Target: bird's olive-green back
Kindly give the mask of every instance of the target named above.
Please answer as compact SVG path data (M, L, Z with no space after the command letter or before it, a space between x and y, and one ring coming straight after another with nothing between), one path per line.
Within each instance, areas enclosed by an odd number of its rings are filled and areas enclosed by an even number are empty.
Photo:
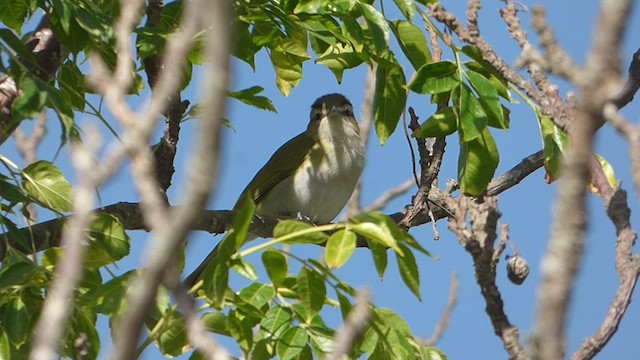
M246 199L251 198L257 205L266 196L271 189L298 169L305 159L309 155L309 151L314 144L314 139L305 132L304 132L290 140L279 148L262 168L258 172L247 186L238 199L234 206L234 210L238 210L243 204Z

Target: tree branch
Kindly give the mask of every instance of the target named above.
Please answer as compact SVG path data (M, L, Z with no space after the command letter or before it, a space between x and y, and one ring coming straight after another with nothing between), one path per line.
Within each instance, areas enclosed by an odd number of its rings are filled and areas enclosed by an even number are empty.
M449 229L458 237L459 241L472 257L477 281L486 304L485 310L491 321L496 335L501 339L510 359L529 359L519 340L519 331L517 327L511 324L504 310L500 292L495 282L496 278L496 262L493 261L494 245L497 236L496 232L497 222L501 215L497 208L497 200L493 197L486 197L484 202L479 204L472 199L462 195L456 202L455 217L449 217ZM465 222L468 215L470 227Z
M585 189L590 179L589 163L593 152L593 137L600 125L604 107L618 87L620 63L620 43L630 10L631 0L611 1L604 0L602 6L593 44L585 69L580 73L578 86L581 97L578 101L574 118L569 129L571 140L563 168L563 175L560 181L559 194L549 245L541 265L542 279L538 294L538 313L535 324L533 354L535 359L558 359L564 357L566 317L576 275L581 262L587 221Z
M207 29L207 53L210 64L203 83L203 103L207 104L200 121L198 145L195 150L194 162L191 166L182 206L171 212L165 224L158 224L156 236L149 250L142 274L133 279L131 285L132 290L128 295L128 310L125 316L117 322L115 343L116 351L112 358L119 359L132 358L143 323L145 311L155 298L156 293L166 267L174 258L175 251L184 240L196 219L208 200L216 178L218 164L220 140L220 131L229 78L229 56L231 52L231 33L230 20L231 4L223 0L211 3L196 1L189 2L185 11L186 22L194 22L194 29Z

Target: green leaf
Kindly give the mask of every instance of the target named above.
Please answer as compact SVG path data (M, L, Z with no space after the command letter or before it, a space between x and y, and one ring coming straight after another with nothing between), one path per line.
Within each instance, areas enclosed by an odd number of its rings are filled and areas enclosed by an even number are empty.
M387 247L386 247L378 242L367 239L367 243L373 257L375 267L378 274L381 280L383 279L386 270L387 264Z
M389 41L389 27L386 19L375 7L363 2L358 2L358 5L370 30L374 42L375 50L378 55L382 55L388 51Z
M280 340L276 345L276 349L279 359L284 360L292 359L296 356L301 353L306 344L308 339L308 335L307 331L303 328L295 326L288 329L282 336Z
M157 322L150 324L154 326L149 326L149 329L156 329L160 325L160 330L158 331L155 339L155 343L163 354L168 357L175 357L183 354L186 347L188 344L184 317L174 309L170 308L165 311L159 313L161 316Z
M549 184L559 178L564 153L568 146L569 140L568 136L563 130L556 126L548 116L542 113L540 109L536 108L535 112L538 119L543 142L544 164L546 172L545 178Z
M485 75L496 87L500 96L511 102L513 101L508 89L508 83L502 76L488 61L484 60L483 56L479 49L476 46L468 45L462 48L462 52L475 61L467 62L464 65L469 69Z
M98 213L92 217L91 227L88 231L88 235L91 240L90 245L103 250L115 261L119 260L130 253L130 240L118 218L112 215L105 213Z
M27 340L30 334L30 316L25 304L20 296L16 297L12 297L4 307L4 312L5 316L4 321L6 331L12 343L19 349Z
M383 352L391 355L391 358L398 359L415 359L414 351L408 340L413 338L409 327L406 322L397 314L390 309L382 308L375 308L374 313L375 324L379 329L378 336L383 337L378 340L378 344L384 344L386 347ZM376 351L380 351L377 346Z
M83 351L82 347L78 347L76 341L82 336L87 338L85 344L87 351L86 358L92 359L96 359L100 351L100 340L96 326L97 317L92 308L81 307L83 308L76 308L73 315L72 322L70 325L71 330L68 334L66 341L66 346L71 357L77 359L82 357L79 352Z
M278 238L298 232L315 228L314 226L308 223L296 220L283 220L278 223L274 229L274 238ZM328 235L321 231L312 231L289 239L284 243L309 243L318 244L326 242L328 239Z
M39 272L39 268L31 261L21 261L4 267L0 273L0 289L3 289L14 286L20 286L27 285L29 280L33 276Z
M504 129L508 129L508 124L503 113L503 108L498 95L498 91L492 82L479 73L472 71L464 72L471 84L478 94L481 106L489 117L488 122L492 124L497 124L497 127Z
M229 267L227 263L213 259L206 267L201 278L204 280L203 287L204 292L207 298L212 301L215 306L221 307L228 287L229 277Z
M238 44L244 44L241 46L235 46L234 49L233 56L248 64L255 72L255 55L259 49L253 42L251 34L249 30L250 24L246 22L240 21L235 21L235 29L236 33L235 38Z
M399 245L402 249L404 254L403 257L396 253L396 258L399 271L402 278L404 282L411 291L415 294L417 298L421 301L419 272L415 257L410 249L406 246L401 244Z
M359 215L350 219L353 224L350 229L359 234L367 238L378 242L388 248L392 248L398 253L402 254L402 251L398 245L395 234L392 229L393 223L388 221L388 218L377 212Z
M24 42L14 34L14 32L8 29L0 29L0 38L11 51L15 53L15 56L18 56L22 62L29 64L35 64L35 58L32 52L26 47ZM12 0L0 0L0 3L8 1L13 2ZM2 7L4 6L0 5L0 13L2 13ZM15 31L19 33L19 29ZM1 20L0 18L0 22L4 22Z
M601 166L606 179L608 183L611 187L615 189L617 181L614 169L612 165L603 157L598 154L595 154L596 157ZM598 193L597 189L591 184L591 190L594 194Z
M441 137L445 137L453 133L457 130L457 118L452 108L450 107L446 107L440 109L423 123L420 126L412 135L413 137L420 138Z
M326 297L326 289L323 277L315 271L314 271L303 266L298 274L297 279L297 289L300 300L306 312L306 322L310 321L322 308Z
M458 162L458 179L460 186L462 192L467 195L474 196L480 195L486 188L493 176L499 162L499 154L494 140L488 128L485 128L479 136L472 140L461 144Z
M293 321L292 311L288 308L280 305L276 305L267 311L265 318L261 321L260 326L261 330L266 331L268 337L281 337L281 335L286 329L290 328Z
M25 75L21 80L19 84L20 90L20 94L13 102L11 108L11 114L14 121L20 121L26 119L31 119L37 117L47 102L47 92L39 80L33 78L27 75Z
M404 109L406 102L406 91L404 87L406 83L402 67L398 63L388 66L379 65L376 71L376 84L374 98L374 120L376 132L380 142L380 144L384 144L393 133L398 123Z
M96 312L109 316L110 318L114 318L122 309L126 309L126 292L128 288L128 280L135 272L131 271L110 280L103 285L87 292L82 298L87 303L92 305Z
M244 243L247 237L249 228L256 208L255 204L251 199L247 199L243 203L236 215L233 226L227 233L225 237L221 242L221 248L225 241L229 243L227 250L226 248L224 258L228 257L238 250Z
M33 197L41 203L51 209L61 211L70 211L72 207L73 195L73 188L64 177L61 171L54 165L50 162L42 160L33 163L26 167L22 172L23 188Z
M460 142L466 142L470 141L481 135L482 131L486 128L488 118L482 107L479 100L474 96L466 84L462 84L460 87L460 93L458 98L454 97L454 109L457 113L459 118L459 126Z
M346 229L342 229L332 234L327 242L325 250L325 261L330 268L338 268L345 264L346 262L351 256L355 250L357 237L355 233Z
M263 110L267 110L273 112L277 112L271 100L264 96L258 96L257 94L261 93L265 89L259 86L253 86L253 87L236 92L229 92L229 96L230 96L244 103L258 108Z
M313 15L316 14L330 14L334 15L347 13L352 9L356 2L355 0L334 0L329 2L325 0L299 0L293 12L295 14L304 13Z
M431 54L427 45L427 40L423 33L418 26L407 21L398 20L390 21L391 28L398 41L401 49L416 71L424 65L432 61Z
M508 82L503 78L501 76L491 65L485 62L481 63L474 61L469 61L462 64L471 71L478 73L490 81L493 86L497 91L499 96L515 104L515 102L510 93L508 89Z
M207 330L213 332L226 336L230 336L229 327L229 322L227 317L221 312L216 311L205 313L202 317L202 321Z
M274 287L279 287L283 282L286 277L287 273L287 262L285 256L281 252L274 250L267 250L262 253L262 261L264 265L266 271L269 277L272 282Z
M69 100L68 100L74 108L80 111L84 111L86 102L85 97L86 88L84 75L82 73L75 62L71 61L66 61L61 67L59 71L58 84L63 93Z
M276 75L276 84L283 95L288 96L292 88L298 85L303 76L302 71L302 64L303 60L301 60L297 57L281 51L272 50L270 56Z
M260 308L272 300L275 295L275 291L273 287L269 285L258 283L256 282L244 288L238 293L239 297L251 304L257 308Z
M0 0L0 21L5 25L20 34L22 26L28 13L28 4L27 0Z
M413 0L394 0L394 1L398 8L409 22L412 21L414 15L416 10L415 5Z
M342 83L342 77L344 70L356 67L363 62L359 53L350 50L348 51L337 51L333 48L329 48L326 53L319 57L316 61L317 64L321 64L327 66L335 76L338 83Z
M236 310L229 310L229 327L231 335L236 341L238 346L245 352L249 352L253 343L253 339L252 326L250 322L245 318L241 318L241 317Z
M420 346L420 347L419 351L422 359L433 360L447 360L447 356L440 350L434 347L430 346Z
M146 27L144 28L136 29L136 47L137 53L140 59L144 59L161 54L165 47L168 36L168 34L159 29Z
M0 358L10 360L11 358L11 347L7 333L1 329L0 330Z
M435 63L428 63L421 67L416 73L412 81L408 86L410 90L420 94L434 94L448 92L460 85L460 79L458 75L458 68L455 63L448 61L442 61Z
M243 259L231 259L231 267L235 272L244 277L250 280L254 281L258 281L258 276L255 268L252 263Z

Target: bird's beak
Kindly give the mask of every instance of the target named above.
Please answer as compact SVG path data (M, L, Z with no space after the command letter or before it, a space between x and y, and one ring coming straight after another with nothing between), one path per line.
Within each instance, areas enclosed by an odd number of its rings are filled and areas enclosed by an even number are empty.
M340 114L337 108L338 107L333 107L330 109L329 110L327 114L327 117L332 118L340 117Z

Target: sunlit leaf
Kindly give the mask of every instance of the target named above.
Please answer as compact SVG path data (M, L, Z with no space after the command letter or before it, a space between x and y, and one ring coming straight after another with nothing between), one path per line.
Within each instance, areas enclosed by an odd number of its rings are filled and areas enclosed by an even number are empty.
M258 283L256 282L242 289L238 294L241 298L251 304L257 308L259 308L268 303L275 296L275 291L273 287L269 285Z
M457 65L449 61L442 61L435 63L427 63L419 69L408 86L410 90L420 94L434 94L448 92L460 85L460 81Z
M46 206L52 209L62 211L70 211L72 206L73 196L73 189L60 170L54 165L48 161L40 160L31 164L24 169L22 175L23 188L32 196Z
M260 322L261 329L267 332L269 336L278 337L286 330L290 327L293 321L292 311L288 308L283 306L276 305L267 311L266 317Z
M279 359L283 360L287 360L291 359L295 357L302 352L307 342L308 338L307 331L303 328L295 326L288 329L282 336L280 340L276 345L276 349Z
M568 145L569 139L567 134L553 123L549 116L543 114L541 110L535 109L536 115L538 119L543 142L544 164L546 172L545 180L550 183L558 179L560 174L563 155Z
M364 2L358 2L358 6L359 6L372 35L375 48L378 55L381 55L388 51L389 41L389 27L386 18L374 7Z
M343 229L332 234L327 242L325 250L325 260L328 266L332 268L338 268L345 264L346 262L351 256L355 250L357 237L356 234L349 230Z
M415 11L416 11L414 1L412 0L394 0L395 3L399 9L408 21L412 21Z
M457 130L457 118L452 108L450 107L443 107L425 121L420 126L411 136L418 138L441 137L445 137L453 133Z
M431 62L431 54L428 47L426 38L422 30L417 26L407 21L395 20L390 22L391 28L399 43L400 47L404 54L416 70L420 69L424 65Z

